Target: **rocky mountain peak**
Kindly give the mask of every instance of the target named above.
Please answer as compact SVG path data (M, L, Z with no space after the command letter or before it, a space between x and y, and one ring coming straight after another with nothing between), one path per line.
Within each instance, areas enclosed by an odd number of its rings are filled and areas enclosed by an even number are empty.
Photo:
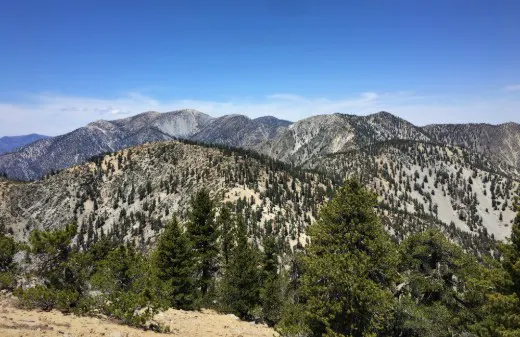
M401 118L389 112L385 111L379 111L379 112L369 115L370 116L377 116L387 118Z
M519 123L511 122L507 122L499 125L502 126L506 128L520 128L520 124Z
M98 120L87 124L86 128L96 128L109 129L117 127L111 122L106 120Z
M418 127L407 121L386 111L382 111L365 116L338 113L318 115L303 119L293 123L270 116L252 119L245 115L233 114L215 118L194 109L184 109L163 113L150 111L122 119L110 121L100 120L67 134L25 146L23 151L12 153L8 156L0 156L0 172L17 179L33 179L38 178L51 171L80 163L91 156L149 142L181 138L245 148L254 150L281 160L300 165L311 158L356 149L391 140L408 140L439 143L458 146L480 153L492 153L492 160L510 166L520 167L520 126L515 123L507 123L499 125L479 124L443 125L433 125Z
M264 117L260 117L253 119L256 121L265 124L273 124L287 126L288 126L294 123L291 122L286 120L279 119L273 116L262 116Z
M251 120L248 116L239 114L230 114L220 117L218 117L224 120L240 120L249 121Z
M176 111L172 111L174 112L188 114L196 115L203 114L205 114L195 109L191 109L187 108L189 109L181 109Z

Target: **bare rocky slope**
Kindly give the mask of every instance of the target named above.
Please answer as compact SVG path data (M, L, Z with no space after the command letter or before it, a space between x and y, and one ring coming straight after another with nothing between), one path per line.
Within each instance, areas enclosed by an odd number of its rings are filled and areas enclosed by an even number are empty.
M252 119L242 115L228 115L215 119L196 134L190 137L190 139L208 143L213 143L227 145L237 147L251 148L264 141L276 137L292 123L269 116Z
M23 147L15 152L0 156L0 172L3 172L12 179L29 180L36 179L53 171L81 163L91 157L101 153L110 152L147 142L173 139L177 137L186 137L198 131L211 121L211 117L193 110L183 110L170 113L147 112L121 120L109 121L99 121L91 123L86 126L60 136L44 139Z
M520 168L520 125L516 123L507 123L499 125L479 124L443 124L429 125L422 128L425 132L429 134L432 140L440 143L460 146L472 151L490 155L494 162L498 164L503 163Z
M363 116L347 115L343 114L321 115L315 116L298 121L282 132L275 138L266 141L254 147L258 151L277 159L300 165L314 157L356 149L378 142L395 139L430 141L430 137L419 128L410 123L387 112L381 112L373 115Z
M315 116L298 121L281 132L278 136L261 143L253 148L260 152L281 160L299 165L304 164L307 160L325 155L344 152L349 150L360 149L379 142L394 140L407 140L429 142L459 147L471 152L482 154L494 165L504 168L511 167L520 168L520 124L512 122L498 125L482 124L441 124L418 127L385 111L366 116L358 116L341 114L321 115Z

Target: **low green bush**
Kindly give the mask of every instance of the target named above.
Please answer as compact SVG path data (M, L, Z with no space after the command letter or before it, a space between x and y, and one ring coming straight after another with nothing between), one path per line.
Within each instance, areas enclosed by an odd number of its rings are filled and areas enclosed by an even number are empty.
M50 289L43 285L39 285L23 290L18 290L16 293L22 306L28 308L37 308L48 311L55 309L66 312L72 311L79 299L79 295L77 292L70 290L62 290Z

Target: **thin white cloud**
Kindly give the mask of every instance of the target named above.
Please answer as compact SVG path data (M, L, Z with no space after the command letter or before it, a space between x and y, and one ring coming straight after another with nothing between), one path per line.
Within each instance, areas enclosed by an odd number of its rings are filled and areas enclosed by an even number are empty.
M504 88L505 91L520 91L520 84L516 84L514 85L509 85L505 87Z
M284 100L301 102L305 102L306 100L306 98L302 96L298 95L290 94L272 94L267 96L268 99L279 100Z
M314 115L338 112L363 115L385 110L395 114L415 124L478 122L498 123L510 121L519 122L520 98L505 95L501 98L482 100L469 100L456 102L438 97L419 96L411 92L391 92L387 93L365 92L349 96L336 98L318 97L308 97L287 93L275 93L258 99L244 98L237 98L225 100L160 100L137 92L133 92L113 98L96 98L46 93L28 96L25 103L0 102L0 136L25 134L34 132L51 135L56 135L65 133L99 119L117 119L150 110L164 112L187 108L195 109L213 116L219 116L227 114L244 114L252 118L268 115L294 121Z
M367 101L372 101L376 100L379 96L377 93L373 92L365 92L361 94L361 97Z

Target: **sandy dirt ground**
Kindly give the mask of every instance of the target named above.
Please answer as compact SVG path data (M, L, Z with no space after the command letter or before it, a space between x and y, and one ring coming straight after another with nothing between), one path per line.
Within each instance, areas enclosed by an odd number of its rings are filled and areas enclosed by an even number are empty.
M277 336L274 330L262 325L257 325L241 321L232 315L222 315L210 310L203 310L199 312L190 312L179 310L171 310L159 313L154 320L170 327L171 333L163 334L128 327L109 320L89 317L80 317L72 315L65 315L57 311L43 312L45 311L19 309L16 304L16 299L3 296L0 299L0 336L4 337L37 336L105 336L109 337L166 336L175 336L198 337L207 336L240 337L255 336L268 337Z

